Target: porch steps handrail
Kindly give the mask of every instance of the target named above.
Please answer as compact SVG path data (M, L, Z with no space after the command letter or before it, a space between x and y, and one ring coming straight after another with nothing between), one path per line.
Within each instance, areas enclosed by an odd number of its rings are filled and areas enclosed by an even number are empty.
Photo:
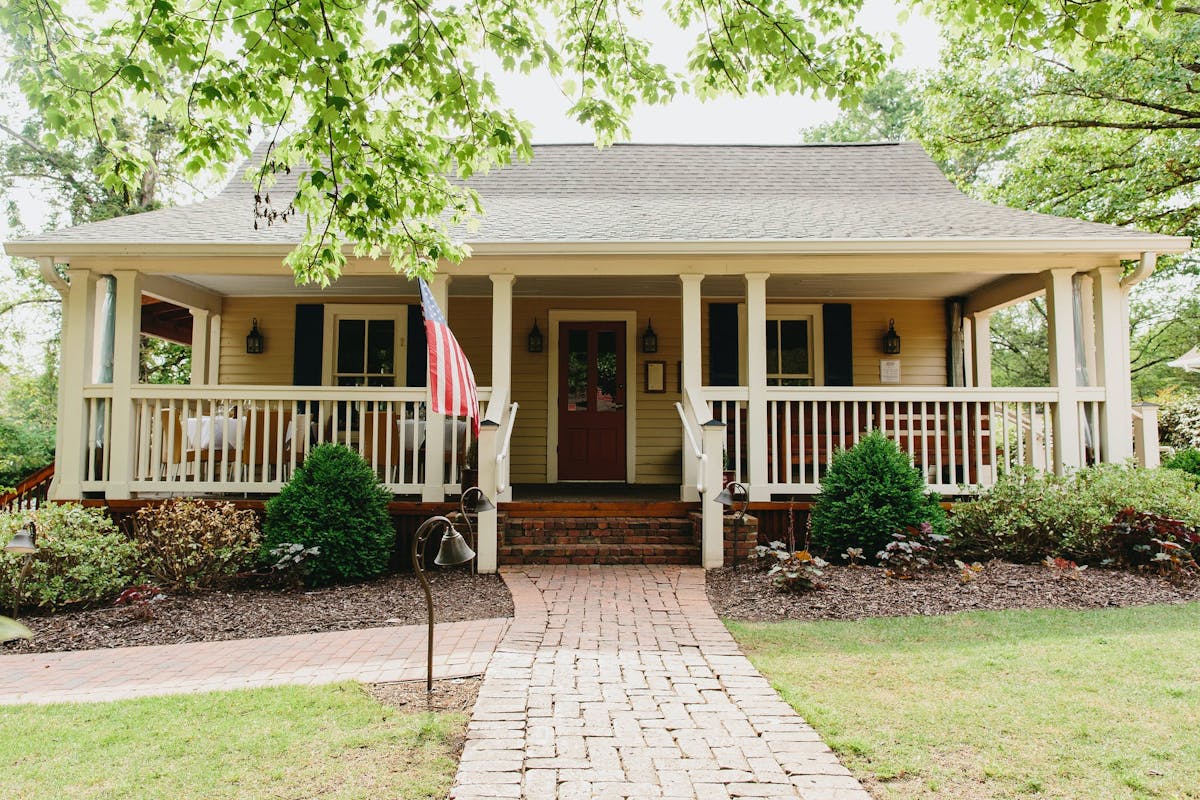
M687 413L682 403L676 402L675 407L680 417L685 436L688 442L693 456L696 460L696 478L695 487L702 498L705 491L704 479L707 457L697 440Z
M496 456L497 495L507 491L510 477L510 469L509 456L511 439L520 405L516 402L512 402L502 424L503 438L501 447Z
M24 509L34 509L39 507L46 501L49 487L55 475L55 466L53 462L41 468L17 483L13 490L0 495L0 511L11 512Z

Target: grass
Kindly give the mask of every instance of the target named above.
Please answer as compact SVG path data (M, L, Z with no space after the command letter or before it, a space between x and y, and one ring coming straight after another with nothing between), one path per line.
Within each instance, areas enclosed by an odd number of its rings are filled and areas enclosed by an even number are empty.
M430 798L446 796L456 768L458 740L467 725L465 715L404 712L378 704L359 684L316 687L289 687L141 699L109 703L0 707L0 797L11 800L57 797L78 800L121 798L191 800L278 798Z
M939 617L833 622L750 624L727 623L749 657L878 797L959 800L1039 797L1060 800L1120 800L1126 798L1200 799L1200 603L1081 612L1055 611L980 612Z

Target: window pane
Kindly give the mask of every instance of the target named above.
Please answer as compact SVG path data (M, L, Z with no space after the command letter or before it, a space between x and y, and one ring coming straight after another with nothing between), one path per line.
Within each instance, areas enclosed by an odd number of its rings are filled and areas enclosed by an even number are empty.
M362 373L364 369L364 359L366 331L366 320L338 320L336 372L341 373Z
M374 374L394 374L394 362L395 324L393 320L369 320L367 324L367 372Z
M766 323L766 370L768 374L776 374L780 373L779 364L778 325L778 320L768 320Z
M780 320L781 366L779 372L784 374L801 375L810 373L809 359L808 320Z
M615 411L620 407L618 400L617 351L617 334L612 331L600 331L597 335L597 411Z
M586 411L588 407L587 387L588 381L588 332L584 330L568 330L567 345L567 411Z

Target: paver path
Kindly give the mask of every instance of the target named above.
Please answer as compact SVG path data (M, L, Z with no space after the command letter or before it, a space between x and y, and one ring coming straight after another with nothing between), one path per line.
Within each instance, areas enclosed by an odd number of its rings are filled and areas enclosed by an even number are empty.
M426 671L426 625L416 625L214 642L0 656L0 704L114 700L133 697L292 684L319 684L351 679L372 682L424 679ZM481 674L511 620L501 618L438 624L435 631L434 676L438 678Z
M502 573L513 594L517 614L485 674L452 795L455 800L526 797L535 800L578 798L689 798L772 797L811 800L870 800L868 795L807 724L777 694L740 651L707 602L703 570L685 567L522 567Z

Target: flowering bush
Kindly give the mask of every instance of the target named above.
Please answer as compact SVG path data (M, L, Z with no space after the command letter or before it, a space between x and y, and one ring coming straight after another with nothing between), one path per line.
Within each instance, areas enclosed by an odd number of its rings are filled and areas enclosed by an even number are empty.
M114 597L128 584L136 573L137 548L122 534L102 509L85 508L77 504L47 504L36 510L0 516L0 538L6 543L16 531L32 520L36 526L38 552L33 555L29 574L21 583L21 602L53 609L74 603L94 602ZM14 580L25 563L25 556L0 552L0 601L9 606L13 602Z
M1159 410L1159 429L1161 442L1174 448L1200 448L1200 394L1194 394L1163 404Z
M238 510L231 502L207 503L192 499L172 499L157 505L144 506L134 515L131 526L133 539L137 546L142 570L167 589L191 589L211 587L253 563L258 552L260 536L257 514L250 510Z

